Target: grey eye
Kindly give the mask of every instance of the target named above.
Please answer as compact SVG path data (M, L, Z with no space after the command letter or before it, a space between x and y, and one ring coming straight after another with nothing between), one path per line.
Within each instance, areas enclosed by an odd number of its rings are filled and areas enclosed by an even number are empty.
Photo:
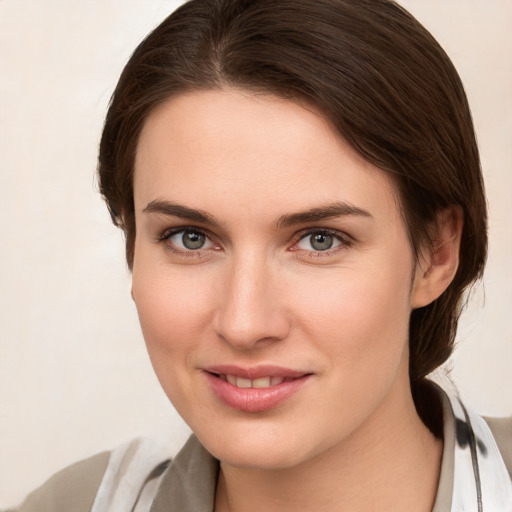
M206 234L199 230L190 228L186 229L182 229L175 232L170 236L167 239L170 243L179 249L186 251L193 251L201 249L208 249L214 246L213 242L208 237Z
M305 235L297 244L298 248L302 250L317 252L326 251L337 247L347 243L341 239L341 237L327 231L317 231L315 232L311 232Z
M182 236L182 243L184 247L190 250L194 250L202 248L205 244L206 240L206 236L202 233L195 231L185 231Z
M332 248L334 241L334 237L331 235L323 233L316 233L309 236L310 244L312 248L318 251L324 251Z

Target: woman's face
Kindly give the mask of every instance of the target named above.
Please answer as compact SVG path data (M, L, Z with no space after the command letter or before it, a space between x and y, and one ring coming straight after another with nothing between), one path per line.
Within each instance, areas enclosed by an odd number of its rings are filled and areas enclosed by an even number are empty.
M415 262L401 216L394 186L388 175L361 158L335 134L320 115L291 101L229 89L182 94L167 101L149 115L137 148L134 184L137 231L133 272L133 293L152 364L167 396L209 451L226 463L242 467L286 468L347 445L347 441L373 436L406 412L409 396L408 371L408 324L414 293Z

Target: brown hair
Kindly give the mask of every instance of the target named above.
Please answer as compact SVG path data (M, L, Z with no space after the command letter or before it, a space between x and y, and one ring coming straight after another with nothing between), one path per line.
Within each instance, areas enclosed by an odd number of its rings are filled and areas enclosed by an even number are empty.
M137 48L123 71L110 104L100 145L99 164L100 187L114 222L125 231L128 266L132 267L135 235L132 177L138 137L147 115L162 101L182 91L230 86L268 93L312 104L326 116L341 136L365 158L394 177L413 249L417 253L421 243L430 240L428 231L440 211L451 205L459 205L465 214L459 268L451 285L435 302L413 312L410 321L410 377L414 389L426 375L443 363L451 354L464 290L481 274L486 256L486 205L477 147L468 103L459 77L449 58L428 31L400 6L387 0L189 0L160 24Z

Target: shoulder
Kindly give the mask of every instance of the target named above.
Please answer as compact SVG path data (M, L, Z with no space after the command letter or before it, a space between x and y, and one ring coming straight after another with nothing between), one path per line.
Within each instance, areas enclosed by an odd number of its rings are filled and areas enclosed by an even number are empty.
M508 471L512 479L512 417L500 418L490 418L486 417L485 420L489 427L498 446Z
M103 512L111 510L132 510L142 499L142 503L150 503L156 492L159 480L169 463L168 451L153 439L137 438L109 452L104 452L70 466L53 476L41 487L29 495L21 507L9 512Z
M24 503L17 509L10 511L14 512L87 512L91 509L108 464L110 456L110 452L102 452L85 460L75 463L54 475L44 484L28 496Z
M119 510L131 510L142 499L144 503L150 503L157 489L158 482L169 462L168 452L161 445L152 439L137 438L109 452L104 452L70 466L56 474L38 489L29 495L23 504L10 512L91 512L89 511L102 512L114 509Z

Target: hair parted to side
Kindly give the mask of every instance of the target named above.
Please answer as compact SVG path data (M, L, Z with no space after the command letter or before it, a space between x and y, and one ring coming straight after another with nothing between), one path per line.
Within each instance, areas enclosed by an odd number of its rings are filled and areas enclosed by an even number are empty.
M486 206L478 152L470 111L461 81L449 58L428 31L400 6L387 0L189 0L161 23L137 48L124 69L112 98L104 126L99 155L100 190L105 198L114 223L125 231L127 260L130 269L134 258L135 226L132 182L137 141L146 118L155 107L173 95L190 90L233 87L271 94L312 105L324 115L343 138L367 160L392 175L396 184L413 249L417 254L421 244L429 242L429 231L439 212L449 206L460 205L464 215L459 268L453 281L446 291L430 305L413 311L410 322L410 376L413 389L421 384L423 378L446 360L451 354L464 291L482 273L487 249Z

